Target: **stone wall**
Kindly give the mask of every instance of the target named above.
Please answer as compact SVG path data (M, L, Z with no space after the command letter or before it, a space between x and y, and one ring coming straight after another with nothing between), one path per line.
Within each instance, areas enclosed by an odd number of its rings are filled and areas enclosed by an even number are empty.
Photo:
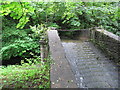
M120 37L116 35L115 35L112 33L102 29L96 29L98 28L94 29L91 29L90 32L90 36L91 40L95 43L106 53L111 57L109 58L111 58L116 62L120 62Z
M56 30L49 30L51 31L47 31L49 43L51 58L53 59L52 63L53 62L51 65L50 74L51 88L77 88L76 81L75 76L74 78L74 74L71 69L68 61L67 60L66 55L65 57L65 52L61 42L60 38L58 34L58 31ZM70 81L73 80L73 82L67 82Z

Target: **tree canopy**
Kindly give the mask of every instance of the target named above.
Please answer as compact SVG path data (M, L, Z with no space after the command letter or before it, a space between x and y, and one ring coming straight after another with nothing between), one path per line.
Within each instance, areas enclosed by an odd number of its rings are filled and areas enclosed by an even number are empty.
M17 28L22 28L27 24L29 23L29 25L35 25L43 23L47 24L49 26L58 26L61 28L84 28L95 27L97 26L102 27L116 34L119 34L118 30L120 29L118 26L119 22L118 24L120 13L120 9L118 6L119 3L117 2L3 2L1 8L1 14L2 16L6 16L8 15L14 19L18 20L20 22L17 24Z

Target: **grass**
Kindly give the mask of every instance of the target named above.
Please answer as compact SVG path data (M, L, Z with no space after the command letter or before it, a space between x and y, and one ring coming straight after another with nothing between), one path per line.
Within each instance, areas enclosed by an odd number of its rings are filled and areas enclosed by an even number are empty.
M26 59L30 62L28 63L26 63L22 62L22 65L12 65L5 67L1 67L0 70L0 79L3 79L0 82L1 86L0 88L50 88L50 78L49 69L50 71L49 59L46 59L44 63L39 62L40 60L38 57L36 61L36 59Z

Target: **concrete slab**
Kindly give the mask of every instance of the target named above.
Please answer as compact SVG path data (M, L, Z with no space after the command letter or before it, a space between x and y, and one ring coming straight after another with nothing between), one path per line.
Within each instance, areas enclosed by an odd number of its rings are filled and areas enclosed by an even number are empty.
M65 56L65 52L64 50L59 36L57 30L50 30L52 31L47 31L48 35L49 43L50 50L52 59L53 59L53 64L51 66L50 74L51 84L51 88L77 88L76 80L74 75L72 71L68 61L67 60Z

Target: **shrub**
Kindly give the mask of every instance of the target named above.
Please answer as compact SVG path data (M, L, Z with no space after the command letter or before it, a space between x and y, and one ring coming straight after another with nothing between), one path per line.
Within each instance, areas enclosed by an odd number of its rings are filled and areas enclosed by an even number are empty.
M11 57L15 57L19 56L24 58L26 57L30 57L31 55L30 56L29 52L32 52L36 54L40 54L39 45L39 38L33 38L33 34L32 36L33 33L31 29L16 29L15 25L17 24L13 23L11 24L9 20L5 19L4 21L3 19L3 23L2 38L2 49L0 51L1 51L0 54L2 54L2 58L3 60L7 60L11 58Z
M2 79L0 83L1 83L1 87L0 88L4 88L2 89L7 88L50 88L50 82L49 78L50 80L49 73L50 67L49 63L49 59L46 59L46 62L42 63L40 61L40 57L36 56L34 56L34 58L29 59L25 59L30 62L26 63L25 64L23 60L21 61L22 65L10 65L6 67L1 67L0 70L0 75L1 79Z

